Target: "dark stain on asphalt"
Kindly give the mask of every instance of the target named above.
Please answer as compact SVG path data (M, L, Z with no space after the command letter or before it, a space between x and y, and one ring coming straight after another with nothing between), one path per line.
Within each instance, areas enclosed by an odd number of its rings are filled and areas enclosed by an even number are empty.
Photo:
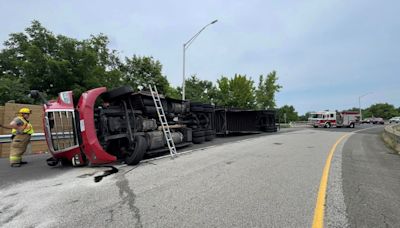
M94 182L99 182L105 177L118 172L119 170L113 166L100 166L103 167L112 168L109 170L107 170L102 173L104 174L99 175L94 177Z
M6 211L14 206L14 204L9 204L7 205L3 208L0 209L0 213L3 213L3 211Z
M5 196L6 197L10 197L18 195L18 193L12 193Z
M233 161L229 161L225 163L228 165L229 165L235 162Z
M281 143L276 142L276 143L273 144L277 145L283 145L283 143Z
M308 146L307 148L311 149L315 147L313 146Z
M117 179L116 185L119 189L119 195L121 199L121 204L126 204L133 213L133 218L137 220L133 227L137 227L142 228L143 226L141 220L140 212L139 208L135 206L136 196L133 191L129 186L129 183L125 176L126 172L122 175L118 176L118 181Z
M58 183L53 185L51 186L58 186L62 185L62 183Z
M97 172L93 172L95 173L93 173L84 174L76 177L80 178L84 178L92 176Z
M15 218L22 214L23 210L24 209L20 209L18 210L10 216L3 221L3 225L8 223L10 222Z

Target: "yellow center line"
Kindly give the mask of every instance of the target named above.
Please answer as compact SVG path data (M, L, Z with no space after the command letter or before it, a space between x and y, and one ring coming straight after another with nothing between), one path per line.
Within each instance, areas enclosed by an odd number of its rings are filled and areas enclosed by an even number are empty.
M322 175L318 193L318 196L314 213L314 215L312 227L315 228L323 228L324 226L324 212L325 208L326 192L330 167L332 158L337 146L345 137L349 135L350 134L346 134L344 135L338 139L332 147L330 151L324 167Z

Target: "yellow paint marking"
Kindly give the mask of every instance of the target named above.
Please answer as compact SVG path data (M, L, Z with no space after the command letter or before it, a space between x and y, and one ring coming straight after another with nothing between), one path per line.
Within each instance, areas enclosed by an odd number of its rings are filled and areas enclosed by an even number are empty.
M327 186L330 167L332 158L337 146L345 137L349 135L350 134L345 134L337 140L335 144L333 146L330 151L324 167L322 175L318 193L318 196L314 213L314 215L312 227L315 228L323 228L324 226L324 212L325 208L326 190Z

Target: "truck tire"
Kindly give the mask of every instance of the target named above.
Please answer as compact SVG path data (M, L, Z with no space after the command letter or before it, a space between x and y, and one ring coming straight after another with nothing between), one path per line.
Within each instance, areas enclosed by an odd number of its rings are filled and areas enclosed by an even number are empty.
M205 112L209 113L214 111L214 109L213 105L209 104L204 104L203 107L203 112Z
M199 130L197 131L193 131L192 134L192 138L202 137L205 136L205 131Z
M134 92L132 88L133 87L128 86L124 86L107 92L102 95L102 98L105 100L112 100L119 97L123 95L130 94Z
M193 131L192 134L192 142L196 144L199 144L204 142L205 140L205 131L201 130L197 130L199 131Z
M215 130L207 130L205 134L205 141L212 141L216 136Z
M148 97L144 98L143 99L143 105L146 106L155 106L154 103L154 102L151 97L147 98Z
M354 122L353 124L352 122L349 126L350 128L354 128L355 126Z
M204 108L200 106L194 106L190 108L191 112L203 112L204 110Z
M134 150L130 151L128 155L127 155L125 159L125 163L129 165L137 165L142 159L147 147L147 143L145 138L142 136L137 136L135 139L136 144Z
M155 106L144 106L144 112L148 114L158 115L157 114L157 110Z
M203 137L197 137L192 139L192 142L196 144L200 144L204 142L205 140L205 136L201 136Z
M329 122L325 124L326 129L327 128L331 128L331 123Z
M190 111L195 112L203 112L204 110L203 105L201 103L197 102L193 102L191 103L190 104Z

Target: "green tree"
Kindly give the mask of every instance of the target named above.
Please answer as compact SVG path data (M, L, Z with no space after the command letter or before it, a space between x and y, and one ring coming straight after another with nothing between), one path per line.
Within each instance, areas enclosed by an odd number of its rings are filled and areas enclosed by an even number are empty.
M279 92L282 87L281 85L277 84L278 77L276 75L276 71L271 71L273 72L269 73L265 79L263 75L259 75L259 82L258 87L256 91L256 97L257 107L261 109L275 108L276 107L275 98L275 93Z
M363 118L374 116L372 117L380 117L385 119L389 119L392 117L397 116L399 115L398 111L393 105L386 103L380 103L372 105L365 111L367 112L363 112Z
M37 21L33 21L30 27L26 28L24 33L16 33L10 34L10 38L3 43L5 47L0 53L0 78L7 77L15 80L16 83L22 83L26 90L35 89L45 92L51 97L56 97L60 91L73 90L75 96L79 96L82 92L92 88L101 86L114 87L122 84L120 69L121 64L117 56L115 51L110 51L107 47L109 40L105 35L101 34L86 40L80 41L60 35L56 36L45 28Z
M251 79L247 79L246 75L235 74L233 78L229 79L223 75L217 82L218 86L215 97L216 97L215 102L218 105L241 108L255 108L255 100L254 93L255 89L253 85L255 84Z
M130 85L134 88L138 88L140 86L146 87L150 84L157 86L157 90L161 93L165 93L172 92L168 81L165 76L162 75L162 65L158 60L154 60L153 57L149 57L143 56L144 57L134 55L132 58L125 58L125 64L121 68L123 76L124 82L129 85Z
M197 102L208 103L213 103L215 99L216 88L215 87L211 81L204 80L200 80L196 75L192 75L191 77L185 80L185 95L186 99ZM178 86L178 90L181 94L183 88L179 87Z
M289 122L294 121L298 121L299 119L298 114L295 110L295 108L291 105L285 105L280 108L279 109L279 118L282 123L285 119L285 113L286 115L286 121Z
M177 99L181 99L182 97L182 96L179 90L176 88L170 85L169 85L166 92L165 91L164 95L170 98Z
M302 121L308 121L309 116L310 118L310 113L312 112L307 112L303 115L299 116L299 119L297 120Z
M10 77L1 77L0 80L0 104L3 104L9 101L13 101L17 103L33 103L33 99L30 98L26 95L30 92L22 85L24 84L20 82L20 79L15 80L14 78Z

